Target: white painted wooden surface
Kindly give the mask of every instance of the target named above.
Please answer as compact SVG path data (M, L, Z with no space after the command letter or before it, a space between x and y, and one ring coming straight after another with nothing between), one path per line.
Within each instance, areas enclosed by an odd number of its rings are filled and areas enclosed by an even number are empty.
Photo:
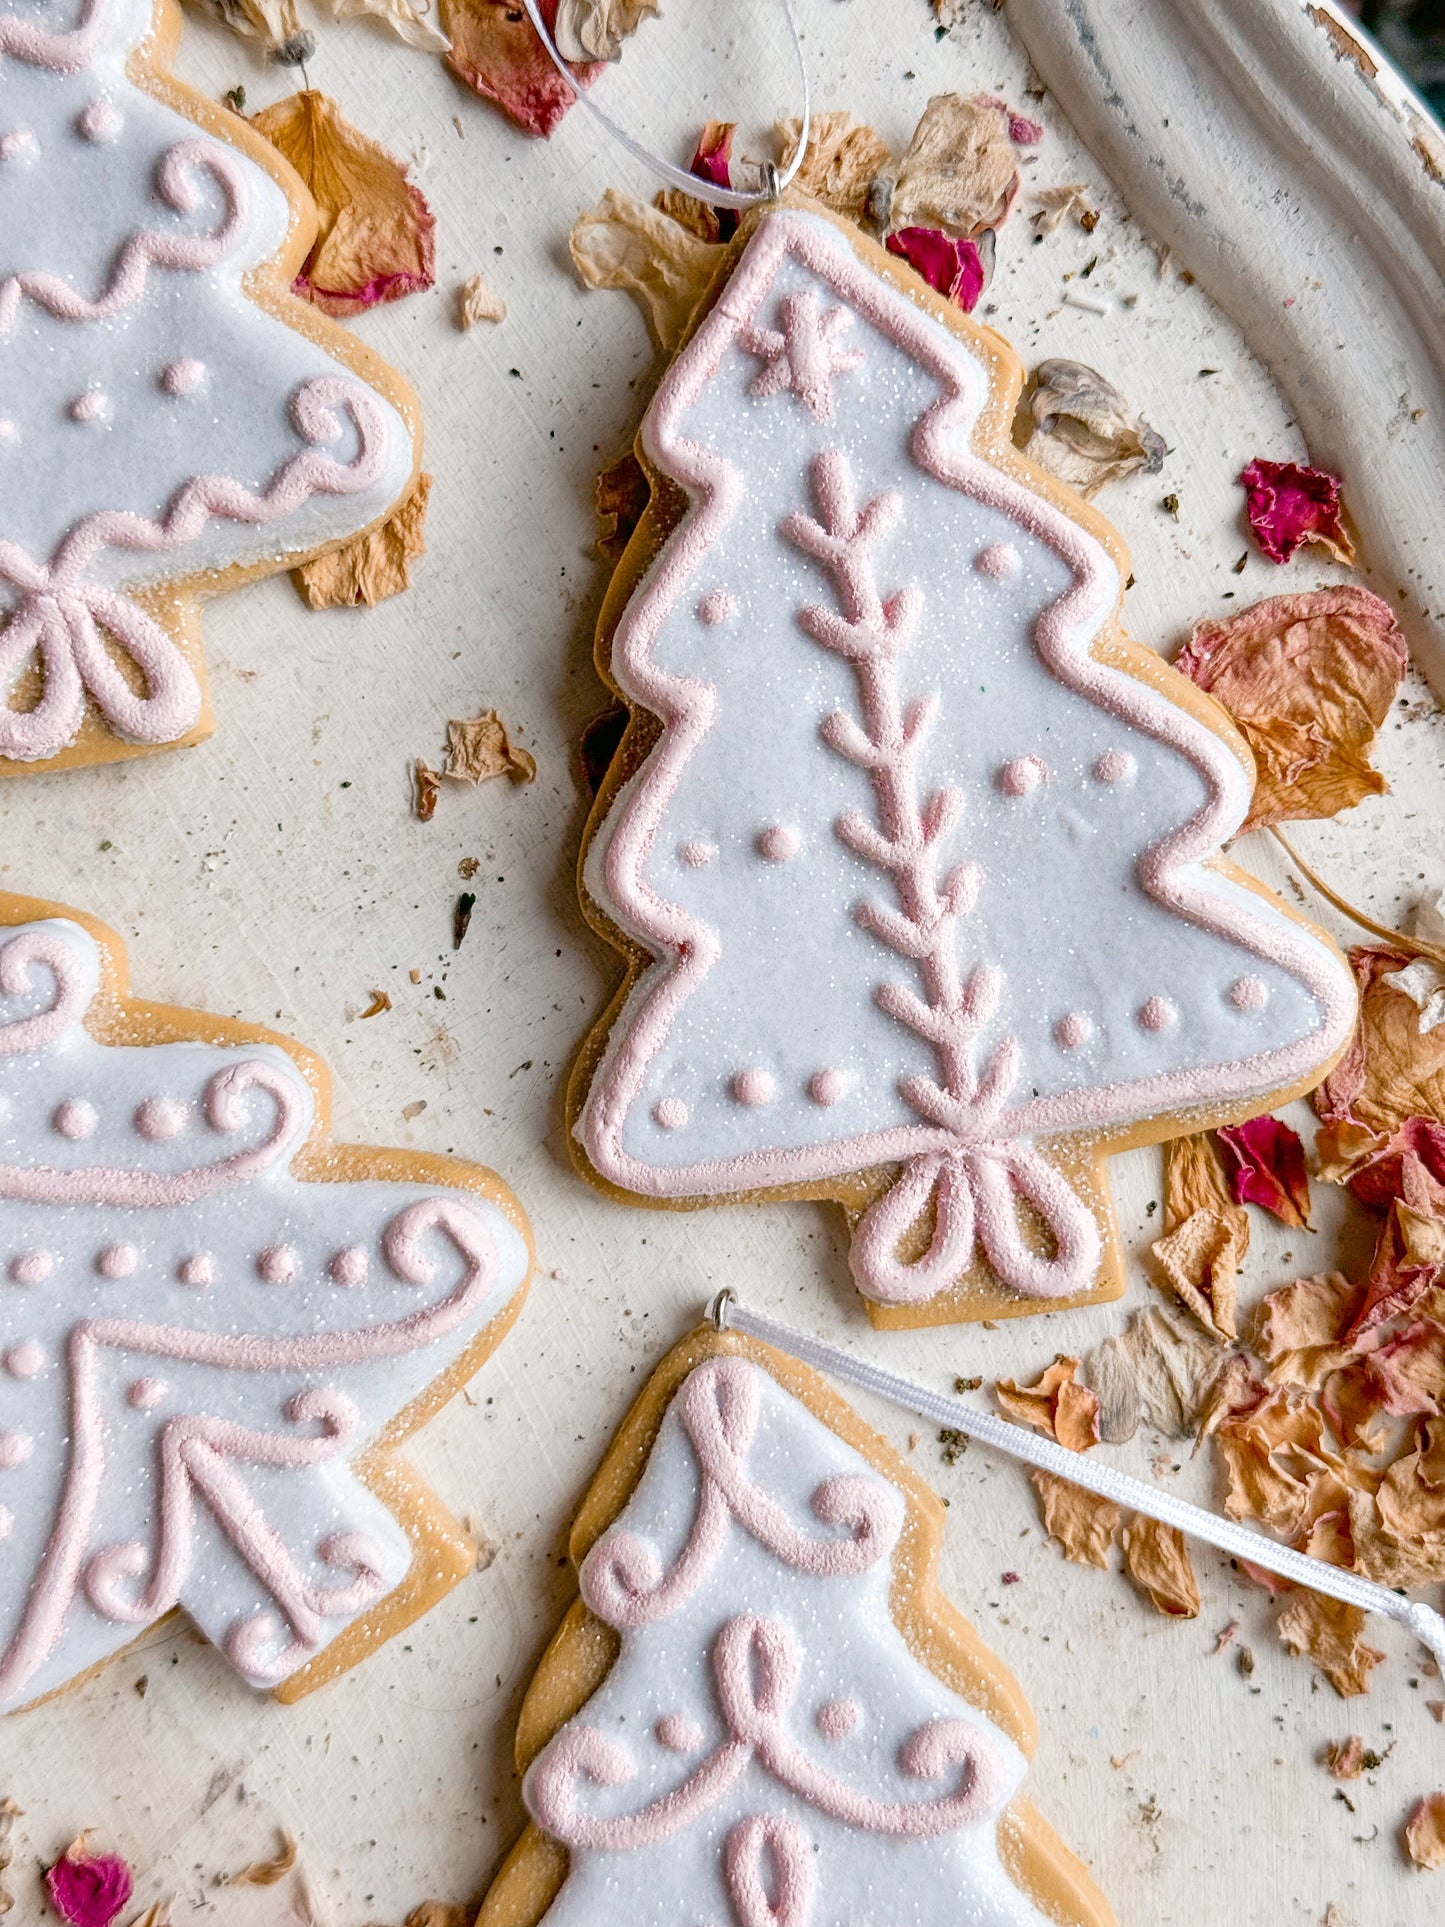
M1117 1327L1152 1291L1140 1262L1125 1305L1001 1327L873 1336L856 1306L837 1220L820 1206L640 1215L597 1199L572 1176L560 1138L560 1080L613 975L613 959L581 927L571 874L585 806L574 771L577 729L601 704L589 633L606 574L592 553L591 479L627 443L656 364L640 321L624 298L578 291L563 246L573 214L610 182L649 191L579 114L546 146L524 140L422 58L361 27L321 22L312 80L397 152L414 153L438 222L440 288L359 324L422 391L435 484L428 555L413 593L370 614L309 615L283 580L214 604L205 621L219 731L197 751L0 789L0 883L87 906L127 935L140 992L276 1023L322 1050L335 1069L340 1133L478 1155L504 1172L531 1210L544 1269L518 1328L471 1389L413 1445L412 1459L450 1503L492 1533L497 1560L361 1670L291 1710L252 1696L192 1637L166 1633L77 1693L0 1729L0 1787L24 1806L12 1879L23 1927L42 1916L34 1868L86 1824L125 1850L141 1874L136 1903L176 1894L176 1918L243 1927L284 1921L295 1890L227 1891L216 1877L271 1849L277 1826L296 1832L321 1923L397 1923L419 1899L474 1897L520 1823L509 1752L518 1700L572 1587L560 1557L571 1509L648 1367L719 1284L945 1387L956 1373L1027 1373ZM915 1458L952 1505L946 1583L1023 1681L1043 1727L1030 1792L1096 1871L1126 1927L1320 1921L1329 1902L1358 1927L1401 1927L1439 1917L1445 1890L1402 1864L1396 1829L1415 1796L1445 1781L1445 1738L1422 1702L1441 1693L1392 1629L1370 1698L1347 1706L1275 1645L1267 1603L1210 1554L1199 1555L1203 1617L1183 1626L1155 1617L1121 1580L1067 1566L1043 1540L1023 1475L974 1451L948 1470L926 1436ZM1160 277L1156 252L1050 96L1028 186L1084 180L1104 213L1092 237L1072 225L1034 246L1023 212L1003 230L989 303L1026 360L1077 355L1118 381L1172 445L1164 476L1123 483L1100 500L1133 545L1132 631L1170 653L1195 618L1331 575L1303 556L1285 573L1246 552L1235 475L1250 455L1306 452L1284 392L1200 288ZM1005 18L981 3L941 42L921 0L801 0L821 106L850 105L901 146L931 92L982 87L1021 102L1029 70ZM680 153L707 115L791 113L780 30L758 3L710 10L677 0L605 82L612 103ZM1379 744L1395 793L1298 836L1303 851L1387 919L1445 876L1441 721L1417 678ZM446 717L497 704L541 765L532 789L448 790L430 826L408 814L409 760L440 751ZM1374 473L1381 427L1362 381L1330 442L1357 503L1408 518ZM215 91L241 80L259 105L289 84L219 32L191 23L182 67ZM1257 1225L1250 1294L1332 1261L1330 1230L1283 1239ZM1345 298L1328 279L1310 293L1315 334L1286 341L1291 384L1337 366L1330 320ZM1158 1154L1138 1153L1114 1169L1124 1227L1142 1255L1158 1190ZM1392 1758L1339 1801L1316 1756L1355 1729ZM500 329L453 330L450 290L481 266L511 305ZM1240 254L1305 290L1308 261L1255 238L1251 183L1236 177ZM472 931L458 956L449 947L459 858L481 858ZM1103 317L1061 305L1065 276L1093 259ZM1209 1650L1234 1617L1257 1660L1252 1681ZM1340 108L1342 126L1380 135L1384 109L1365 94ZM1169 1448L1163 1474L1204 1497L1206 1470ZM1082 11L1143 24L1143 0L1100 0ZM1142 1435L1119 1460L1149 1475L1160 1448ZM905 1448L912 1422L879 1407L868 1415ZM1104 141L1108 123L1076 75L1068 84ZM1238 853L1277 882L1282 868L1258 841ZM373 986L391 993L391 1013L359 1022ZM1373 520L1363 533L1376 558L1399 533Z

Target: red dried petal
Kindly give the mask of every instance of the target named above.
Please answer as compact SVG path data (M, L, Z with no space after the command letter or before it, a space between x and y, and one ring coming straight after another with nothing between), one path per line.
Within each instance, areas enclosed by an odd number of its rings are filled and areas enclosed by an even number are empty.
M887 235L887 251L906 260L933 289L957 303L965 313L972 312L983 289L985 278L983 261L976 243L968 238L956 239L932 228L912 226Z
M1280 463L1257 457L1241 474L1249 523L1263 554L1276 563L1285 563L1304 542L1319 542L1344 562L1354 561L1354 547L1340 520L1342 507L1340 478L1325 470L1290 462Z
M1267 1114L1237 1126L1223 1127L1216 1133L1236 1201L1259 1205L1290 1226L1305 1228L1309 1222L1310 1195L1302 1142L1294 1129Z
M700 138L689 166L689 173L718 187L731 188L730 165L736 122L708 122ZM736 210L725 208L714 209L718 230L717 239L724 242L732 239L737 230L739 217Z
M442 24L452 43L446 64L481 96L494 102L525 132L544 138L551 134L574 103L577 94L558 71L523 10L512 0L442 0ZM589 87L606 66L603 62L573 65L570 69L579 85ZM554 31L558 0L540 0L540 12L549 32Z
M1445 1216L1445 1127L1432 1118L1417 1115L1406 1120L1389 1139L1352 1169L1346 1183L1360 1202L1385 1212L1395 1201L1404 1201L1419 1210L1427 1199L1434 1208L1429 1215Z
M129 1901L134 1883L128 1865L117 1855L92 1855L76 1851L79 1841L45 1873L45 1884L52 1906L69 1927L108 1927Z

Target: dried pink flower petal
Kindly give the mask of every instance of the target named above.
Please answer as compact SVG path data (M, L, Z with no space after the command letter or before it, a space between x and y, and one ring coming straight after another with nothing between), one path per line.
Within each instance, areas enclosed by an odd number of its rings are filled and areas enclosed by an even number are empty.
M1288 1225L1303 1228L1309 1225L1310 1194L1302 1141L1292 1128L1268 1114L1216 1131L1226 1171L1237 1202L1258 1204Z
M133 1886L131 1871L125 1861L115 1854L92 1855L87 1852L84 1832L45 1874L45 1886L52 1905L69 1927L109 1927L130 1899Z
M1263 554L1276 563L1285 563L1305 541L1321 544L1341 563L1353 564L1355 553L1351 538L1341 524L1341 479L1325 470L1290 462L1280 463L1257 457L1241 474L1250 526Z
M985 284L984 264L978 245L969 238L955 239L936 229L911 225L888 235L886 242L887 251L906 260L932 288L957 304L966 314L973 311Z

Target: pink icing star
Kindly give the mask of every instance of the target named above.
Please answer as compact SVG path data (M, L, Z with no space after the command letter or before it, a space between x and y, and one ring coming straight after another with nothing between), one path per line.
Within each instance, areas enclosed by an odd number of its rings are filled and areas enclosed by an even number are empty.
M765 365L752 384L751 392L762 399L786 390L796 393L818 422L830 421L833 410L832 376L855 369L863 360L862 351L840 348L838 338L854 319L847 309L836 306L820 316L815 292L808 288L787 295L781 303L782 331L750 326L741 336L744 347L763 358Z

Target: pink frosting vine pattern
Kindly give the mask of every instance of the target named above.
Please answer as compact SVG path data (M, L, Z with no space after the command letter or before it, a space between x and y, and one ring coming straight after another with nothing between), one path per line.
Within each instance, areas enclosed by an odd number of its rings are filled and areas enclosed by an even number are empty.
M137 553L166 553L196 540L212 517L262 527L292 514L313 496L359 494L379 481L388 433L377 399L361 383L339 376L318 377L298 387L289 404L293 426L312 447L286 460L261 494L228 477L197 474L179 488L159 521L128 511L96 511L72 526L47 564L10 540L0 540L0 583L17 592L0 631L0 754L19 761L40 761L63 751L81 727L87 692L114 732L129 742L156 746L183 737L199 721L202 694L193 670L164 628L133 598L83 579L86 566L106 547ZM11 331L24 298L60 319L79 323L109 320L143 298L153 266L178 273L213 269L235 245L247 215L246 175L230 151L198 136L174 144L160 159L154 190L176 214L189 215L201 204L196 177L210 176L225 208L213 231L186 235L142 227L122 243L105 289L91 298L48 271L23 271L0 278L0 344ZM0 54L65 75L83 71L95 57L106 0L87 0L76 27L56 34L0 11ZM44 677L41 700L25 710L12 706L14 686L34 657ZM359 441L356 455L346 463L313 452L342 434L341 410L349 415ZM137 693L107 649L107 637L140 673L145 693ZM86 397L71 411L83 421L104 407Z
M438 1274L433 1248L448 1243L463 1262L460 1281L401 1317L287 1333L195 1329L122 1314L83 1317L69 1327L60 1348L69 1372L69 1441L58 1509L29 1588L18 1628L0 1654L0 1705L17 1702L60 1644L79 1596L114 1625L145 1626L181 1602L194 1557L198 1509L213 1521L276 1608L236 1621L224 1643L237 1670L257 1685L279 1681L316 1653L338 1627L388 1591L385 1551L362 1531L332 1531L315 1548L321 1563L343 1575L338 1584L319 1584L308 1576L247 1482L243 1467L268 1468L299 1474L346 1457L357 1441L363 1414L347 1391L329 1382L304 1384L276 1401L284 1423L279 1429L245 1424L223 1413L183 1412L156 1418L153 1463L157 1468L156 1539L98 1544L103 1486L111 1449L104 1412L107 1357L206 1367L218 1374L316 1375L343 1372L422 1349L474 1320L500 1275L498 1248L481 1214L458 1197L422 1197L396 1210L380 1231L381 1252L392 1275L403 1284L425 1289ZM164 1210L258 1177L296 1147L310 1118L301 1074L244 1056L207 1079L201 1105L212 1128L226 1134L242 1129L251 1092L271 1097L275 1123L261 1143L213 1164L167 1173L107 1168L71 1171L15 1164L0 1165L0 1197L43 1206L98 1205ZM0 1025L0 1057L43 1053L81 1020L88 1001L87 978L77 949L55 930L31 927L0 946L0 994L10 998L32 995L40 972L49 973L55 990L47 1007ZM150 1414L171 1389L163 1376L144 1375L131 1382L126 1403L136 1413ZM133 1247L106 1246L96 1264L101 1277L117 1281L135 1272ZM29 1340L4 1352L4 1366L15 1377L33 1378L45 1358ZM45 1265L11 1267L17 1284L38 1288L51 1277L48 1255ZM12 1450L0 1462L13 1468L30 1457L30 1439L6 1432ZM6 1308L28 1316L32 1300L17 1295Z
M622 1852L663 1843L730 1794L753 1761L810 1807L859 1831L919 1839L935 1838L981 1822L998 1806L1005 1767L985 1733L971 1722L943 1717L927 1721L905 1739L897 1759L904 1776L924 1782L951 1777L949 1790L917 1801L884 1799L831 1773L808 1753L789 1727L801 1673L797 1639L776 1615L744 1613L727 1618L713 1643L712 1672L726 1735L677 1787L634 1812L604 1817L586 1811L585 1787L623 1787L638 1774L635 1759L625 1747L581 1720L566 1727L539 1758L527 1782L527 1799L541 1827L571 1848ZM712 1360L693 1371L680 1394L679 1414L701 1474L701 1496L689 1540L670 1571L664 1571L651 1545L615 1526L591 1549L580 1573L584 1599L595 1613L625 1633L668 1617L707 1585L731 1525L739 1526L800 1575L842 1580L865 1573L892 1555L902 1524L901 1495L874 1476L847 1474L825 1480L811 1496L813 1514L841 1534L814 1538L794 1525L782 1506L749 1476L746 1463L761 1415L760 1373L743 1359ZM814 1856L800 1826L785 1815L749 1815L730 1829L723 1843L723 1876L739 1927L806 1927L814 1912ZM668 1719L660 1742L674 1751L707 1744L690 1722ZM829 1701L821 1730L846 1733L852 1705Z
M940 712L937 692L903 706L896 662L914 634L923 604L920 590L910 583L884 600L877 584L873 553L903 513L899 494L882 494L859 508L847 455L833 449L816 457L811 476L821 520L795 513L783 523L783 534L831 574L839 608L809 607L799 617L806 634L851 665L858 680L863 726L840 710L824 719L822 737L834 752L868 772L878 806L876 823L856 811L837 820L836 833L855 853L893 877L899 908L864 901L855 912L860 925L921 972L927 999L899 981L882 984L875 995L882 1010L933 1046L943 1081L915 1074L901 1080L901 1093L922 1119L951 1137L949 1148L921 1153L864 1216L854 1235L850 1262L864 1292L881 1302L913 1302L932 1297L961 1276L978 1240L999 1280L1025 1296L1064 1296L1086 1285L1098 1263L1101 1241L1094 1217L1052 1165L1024 1140L999 1135L998 1122L1019 1078L1020 1052L1012 1037L997 1043L980 1074L974 1042L997 1010L1004 981L998 968L981 962L963 979L957 963L956 928L977 902L983 878L977 863L963 861L939 876L938 847L963 814L963 792L951 784L920 796L916 760ZM1027 1244L1018 1225L1015 1189L1028 1198L1052 1233L1056 1255L1045 1259ZM911 1262L897 1257L900 1240L931 1204L934 1228L926 1253Z

